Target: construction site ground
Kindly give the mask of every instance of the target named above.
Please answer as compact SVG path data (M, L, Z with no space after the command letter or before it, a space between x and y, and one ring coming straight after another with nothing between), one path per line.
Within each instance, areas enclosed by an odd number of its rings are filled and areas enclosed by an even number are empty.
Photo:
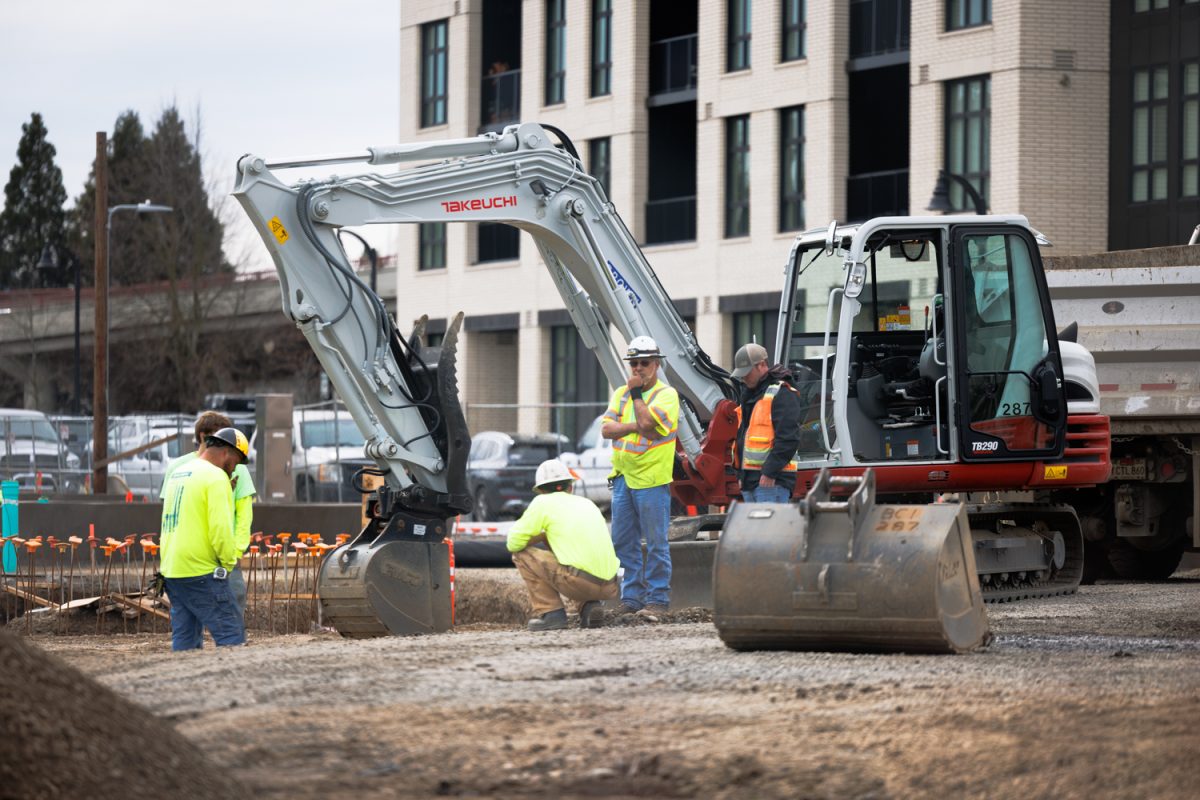
M445 635L349 641L330 633L275 635L252 633L249 646L172 655L166 635L35 635L31 640L176 728L210 759L260 798L477 796L636 797L1196 797L1195 758L1200 749L1200 570L1157 583L1116 583L1086 587L1073 596L988 607L995 641L983 651L960 656L936 656L728 651L700 610L597 629L530 634L514 621L474 622ZM521 592L512 570L462 573L463 594L474 581L511 600Z

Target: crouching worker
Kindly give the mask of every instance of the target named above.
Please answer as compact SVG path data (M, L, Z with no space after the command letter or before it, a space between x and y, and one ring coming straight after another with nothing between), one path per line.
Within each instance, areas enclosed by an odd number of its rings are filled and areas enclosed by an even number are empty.
M578 603L581 627L598 627L602 622L602 601L619 599L618 563L607 524L599 508L590 500L572 495L574 477L561 461L554 459L541 463L536 472L534 489L536 496L508 534L507 547L529 593L534 616L527 625L532 632L566 628L567 618L563 597Z

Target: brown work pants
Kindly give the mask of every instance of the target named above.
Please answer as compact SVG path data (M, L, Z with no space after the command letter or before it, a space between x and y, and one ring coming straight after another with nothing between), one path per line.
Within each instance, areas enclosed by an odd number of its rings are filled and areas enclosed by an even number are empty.
M537 547L529 547L512 555L513 561L525 583L529 593L534 616L538 616L564 607L563 596L573 601L576 613L583 602L598 600L615 600L619 598L619 585L615 577L603 583L596 582L594 578L560 563L551 551Z

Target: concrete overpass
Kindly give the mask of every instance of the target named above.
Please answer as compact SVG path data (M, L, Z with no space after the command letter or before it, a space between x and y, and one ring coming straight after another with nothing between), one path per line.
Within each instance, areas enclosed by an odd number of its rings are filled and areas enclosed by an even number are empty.
M202 332L240 330L285 324L277 274L271 272L246 275L224 275L176 283L162 282L111 287L109 297L109 345L161 336L173 312L194 320ZM0 370L25 387L25 407L34 408L46 404L50 391L38 383L49 379L37 366L38 357L69 355L73 352L75 329L75 292L74 288L0 291ZM80 367L86 375L93 369L90 354L94 341L94 317L95 289L85 286L80 293L80 339L84 362ZM380 294L390 309L395 309L396 283L394 266L385 263L376 276ZM360 278L369 283L369 269L359 268Z

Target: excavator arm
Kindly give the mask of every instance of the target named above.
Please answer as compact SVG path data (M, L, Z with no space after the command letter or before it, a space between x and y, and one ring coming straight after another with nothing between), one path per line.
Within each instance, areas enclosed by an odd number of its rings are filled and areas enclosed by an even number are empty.
M585 172L572 144L558 131L529 123L468 139L369 148L360 153L280 161L248 155L239 160L235 195L256 227L279 272L284 314L296 322L366 440L365 453L376 462L387 483L379 492L374 524L333 561L340 566L352 599L384 591L351 567L355 557L382 560L367 549L389 543L428 545L447 519L470 508L464 472L470 441L456 391L455 356L461 314L450 324L437 365L423 362L417 336L411 343L400 335L378 297L355 274L336 234L342 227L392 223L455 222L501 222L530 234L585 345L595 354L611 385L621 385L626 377L609 325L627 341L641 335L652 336L665 354L665 379L682 397L678 437L690 477L696 478L696 464L705 464L712 483L723 482L722 444L702 442L706 424L715 414L725 419L736 391L732 379L702 351L596 179ZM379 166L417 161L420 165L403 171L287 183L275 174L283 169L355 163ZM437 628L436 619L413 624L405 610L394 623L374 608L392 632ZM391 570L415 569L411 553L394 563ZM334 578L323 574L322 601L331 609L329 583ZM361 578L369 585L363 593L350 585ZM405 605L393 598L383 605Z

